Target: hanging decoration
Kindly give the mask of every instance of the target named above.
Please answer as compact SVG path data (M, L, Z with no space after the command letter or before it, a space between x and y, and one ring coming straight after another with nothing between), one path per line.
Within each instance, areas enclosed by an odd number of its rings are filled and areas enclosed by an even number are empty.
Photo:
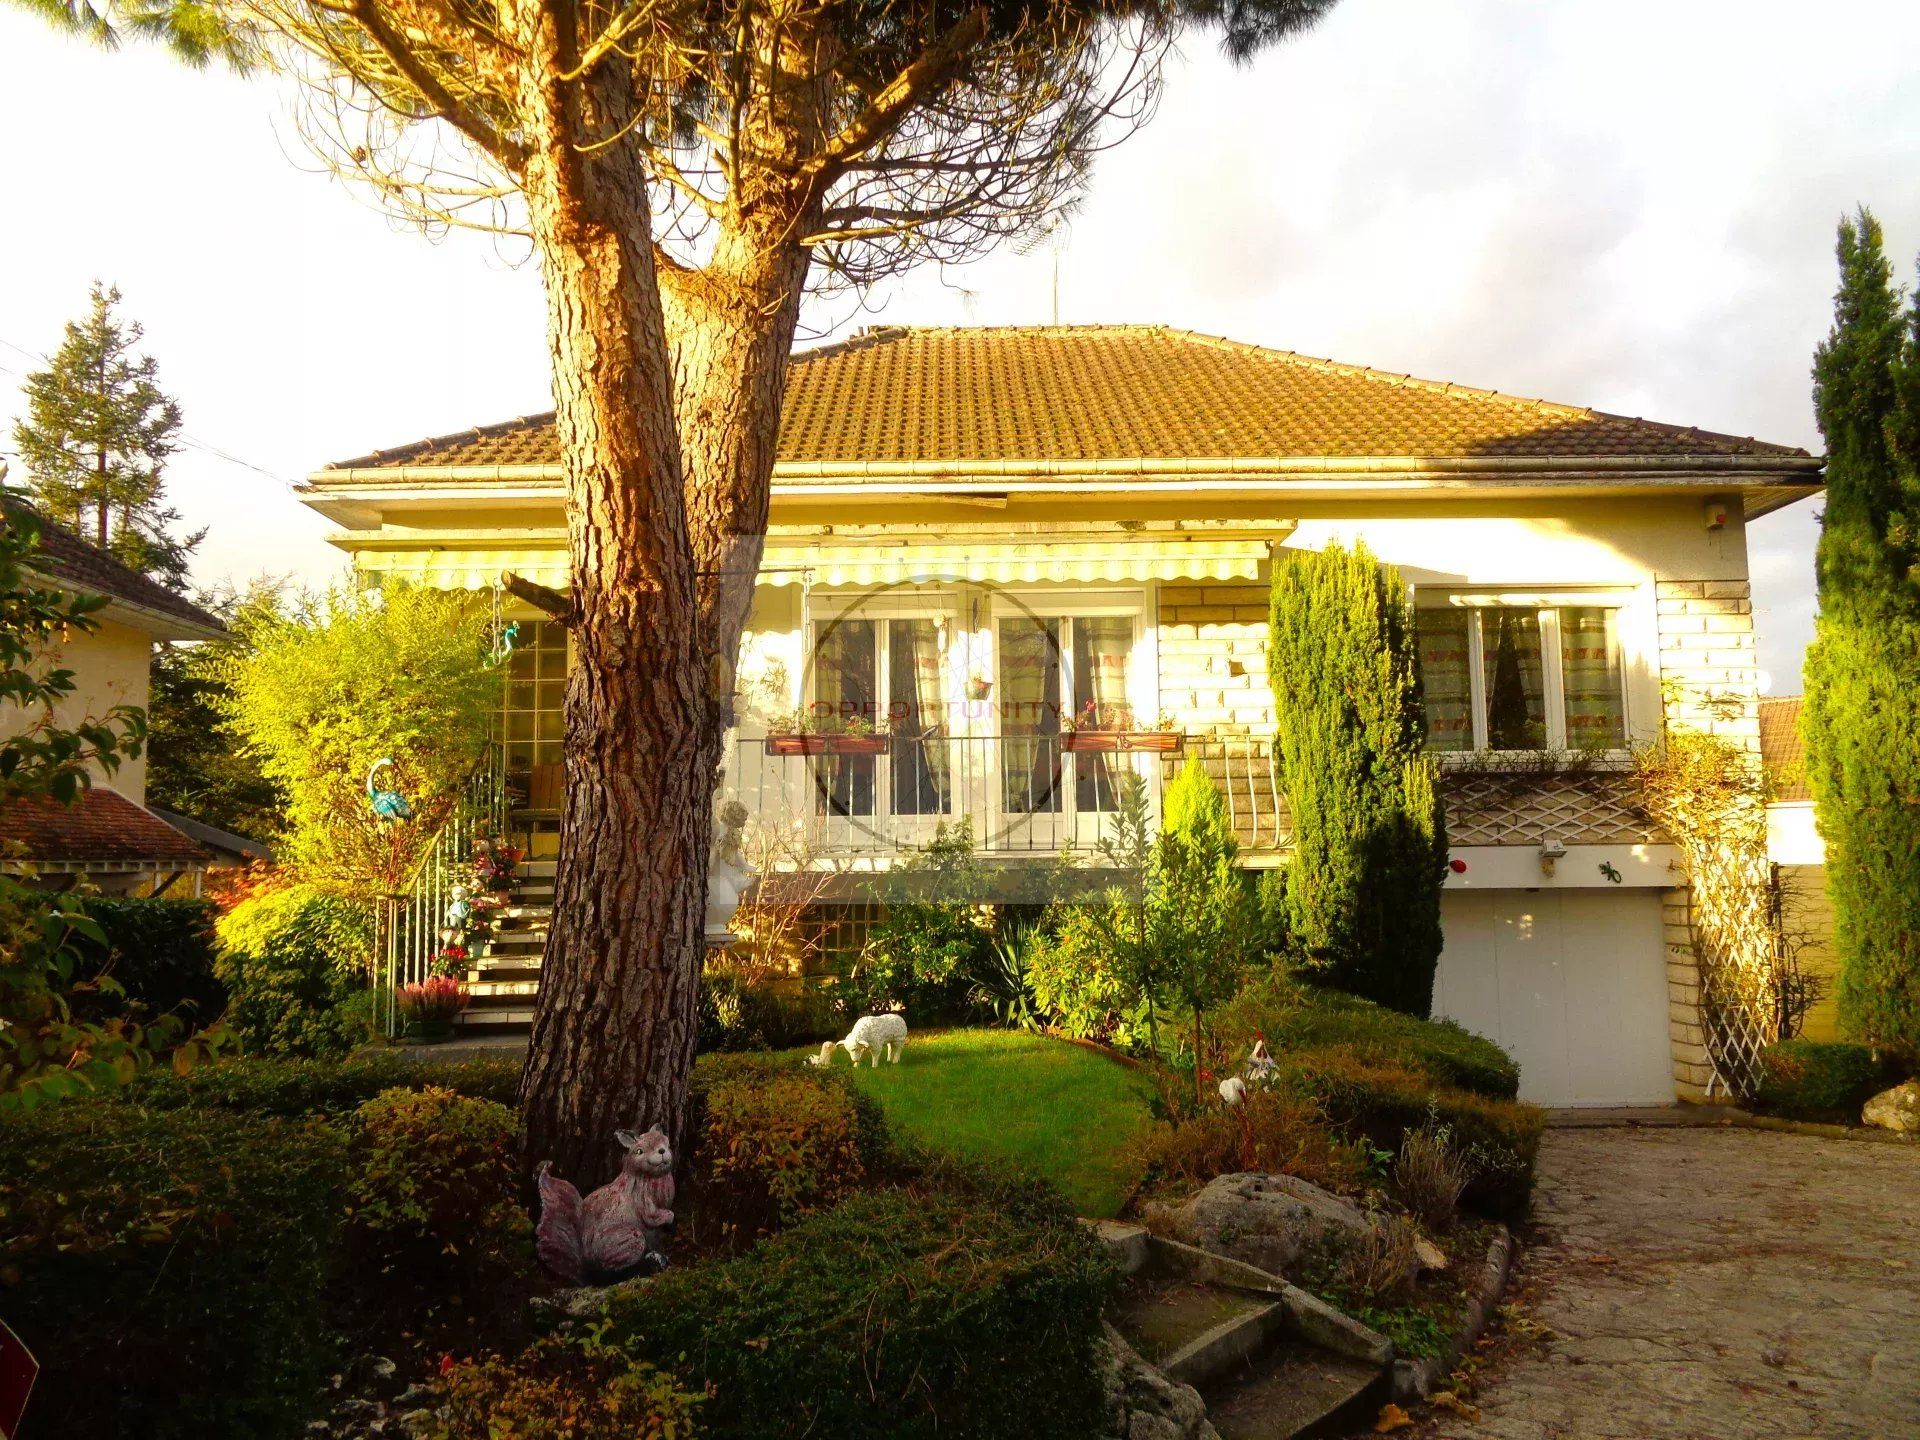
M370 804L376 816L383 821L404 821L412 818L413 812L411 806L404 796L396 789L379 787L377 778L382 770L394 767L395 762L389 757L383 757L372 766L367 775L366 788Z

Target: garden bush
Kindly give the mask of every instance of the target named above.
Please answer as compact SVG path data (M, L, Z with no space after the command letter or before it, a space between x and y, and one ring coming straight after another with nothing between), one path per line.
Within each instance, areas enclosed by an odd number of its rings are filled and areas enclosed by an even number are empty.
M333 1350L322 1298L340 1232L345 1143L330 1127L193 1111L151 1113L119 1102L74 1100L0 1125L0 1310L44 1366L22 1426L22 1440L139 1435L150 1440L264 1440L299 1435L319 1401Z
M1207 1108L1191 1115L1159 1121L1134 1140L1130 1155L1149 1182L1203 1183L1219 1175L1245 1171L1292 1175L1333 1190L1349 1189L1363 1178L1365 1157L1359 1145L1335 1135L1317 1101L1287 1089L1253 1090L1239 1106Z
M344 1060L238 1058L198 1067L183 1075L148 1073L127 1090L127 1097L149 1109L216 1108L280 1117L345 1117L381 1092L397 1088L416 1089L431 1085L509 1106L514 1103L522 1064L516 1059L479 1059L427 1067L397 1051Z
M832 995L818 986L791 987L751 967L723 963L708 966L703 974L699 1006L697 1049L702 1053L756 1049L782 1049L834 1037L844 1029L844 1022L835 1012Z
M1427 1127L1449 1126L1454 1146L1472 1173L1463 1198L1495 1215L1518 1214L1531 1196L1536 1158L1546 1116L1536 1107L1439 1084L1413 1064L1373 1058L1340 1046L1288 1053L1280 1057L1279 1082L1318 1101L1331 1122L1383 1152L1397 1155L1408 1133Z
M1138 1051L1146 1046L1148 1032L1146 1000L1111 958L1098 920L1087 904L1064 904L1050 908L1029 945L1026 980L1035 1005L1048 1024L1068 1037L1095 1041L1125 1052Z
M694 1175L700 1198L694 1207L703 1226L714 1222L728 1240L768 1234L813 1211L829 1206L859 1188L868 1176L864 1152L873 1148L867 1120L849 1086L791 1072L764 1078L724 1080L708 1089Z
M118 983L127 999L155 1014L178 1013L190 1026L204 1026L218 1018L227 1005L227 989L215 973L215 906L207 900L92 896L82 902L79 909L103 932L104 944L82 936L76 943L78 954L77 978L88 979L105 973Z
M602 1347L586 1349L547 1338L513 1359L490 1357L453 1364L441 1380L441 1402L424 1432L424 1440L691 1440L698 1434L697 1411L704 1397L681 1387L671 1375Z
M644 1287L616 1293L610 1300L608 1342L713 1391L700 1416L716 1432L750 1438L829 1433L844 1440L912 1440L916 1437L1081 1437L1098 1432L1103 1400L1094 1354L1113 1272L1096 1238L1064 1214L1037 1221L971 1195L912 1189L857 1194L730 1261L664 1274Z
M1796 1039L1773 1043L1760 1054L1760 1076L1752 1099L1760 1109L1787 1118L1857 1124L1863 1103L1888 1083L1888 1068L1866 1045Z
M1250 985L1213 1016L1216 1035L1237 1062L1258 1038L1264 1037L1274 1052L1335 1046L1366 1058L1412 1066L1435 1082L1498 1099L1514 1100L1518 1092L1519 1067L1500 1046L1451 1022L1423 1020L1344 992L1303 984L1279 971Z
M514 1112L494 1101L463 1096L437 1085L416 1090L394 1089L375 1096L355 1111L347 1213L354 1231L381 1267L423 1280L441 1276L475 1288L505 1271L524 1268L531 1257L532 1227L518 1200Z
M216 928L220 947L216 970L231 995L229 1017L250 1051L263 1054L325 1057L342 1055L364 1039L364 1015L347 1003L365 989L374 936L373 915L363 906L308 885L298 885L250 898L223 917Z

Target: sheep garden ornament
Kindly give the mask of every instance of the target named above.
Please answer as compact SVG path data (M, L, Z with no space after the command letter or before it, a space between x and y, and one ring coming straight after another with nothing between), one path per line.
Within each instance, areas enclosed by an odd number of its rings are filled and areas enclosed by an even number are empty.
M664 1131L658 1126L640 1135L621 1129L614 1136L625 1152L618 1177L583 1198L573 1184L550 1173L550 1162L541 1162L537 1178L541 1209L535 1246L541 1263L555 1278L572 1285L605 1285L666 1269L668 1261L659 1237L675 1223L671 1204L675 1195L672 1148Z
M904 1051L908 1030L904 1017L896 1014L866 1015L856 1022L846 1037L840 1042L825 1041L818 1056L809 1057L811 1064L824 1067L831 1064L836 1044L847 1051L856 1068L863 1057L871 1056L871 1065L877 1069L883 1052L891 1063L898 1063Z

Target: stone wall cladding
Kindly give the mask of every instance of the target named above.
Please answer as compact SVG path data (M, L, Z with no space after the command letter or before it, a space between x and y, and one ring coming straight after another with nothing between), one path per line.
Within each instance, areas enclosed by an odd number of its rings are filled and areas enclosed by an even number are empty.
M1759 751L1758 672L1749 581L1743 580L1664 580L1656 583L1656 599L1661 679L1667 725L1727 737L1757 755Z
M1758 670L1749 581L1743 580L1661 580L1655 585L1664 717L1668 731L1691 730L1724 737L1752 755L1757 766L1760 753ZM1687 889L1677 888L1663 895L1663 926L1666 936L1671 1048L1677 1094L1684 1100L1705 1100L1713 1071L1706 1049L1699 974L1695 961Z

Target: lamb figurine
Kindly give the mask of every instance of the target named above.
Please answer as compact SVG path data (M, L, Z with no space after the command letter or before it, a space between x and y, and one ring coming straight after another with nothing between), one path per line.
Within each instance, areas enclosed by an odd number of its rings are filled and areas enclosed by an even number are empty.
M550 1161L540 1164L537 1180L542 1210L535 1237L538 1258L554 1277L568 1284L603 1285L664 1269L668 1263L659 1243L659 1232L674 1223L671 1206L675 1193L672 1150L667 1135L657 1126L641 1135L622 1129L614 1136L625 1151L619 1176L583 1199L574 1184L550 1174Z
M1245 1100L1250 1087L1266 1088L1272 1084L1277 1068L1264 1038L1257 1038L1241 1074L1227 1077L1219 1083L1219 1092L1223 1101L1229 1106L1238 1105Z
M847 1051L856 1067L864 1056L870 1055L872 1068L877 1068L883 1051L890 1063L898 1063L904 1051L908 1030L904 1018L897 1014L877 1014L864 1016L856 1022L846 1037L841 1042L823 1041L820 1053L809 1060L811 1064L824 1067L831 1064L836 1043Z

